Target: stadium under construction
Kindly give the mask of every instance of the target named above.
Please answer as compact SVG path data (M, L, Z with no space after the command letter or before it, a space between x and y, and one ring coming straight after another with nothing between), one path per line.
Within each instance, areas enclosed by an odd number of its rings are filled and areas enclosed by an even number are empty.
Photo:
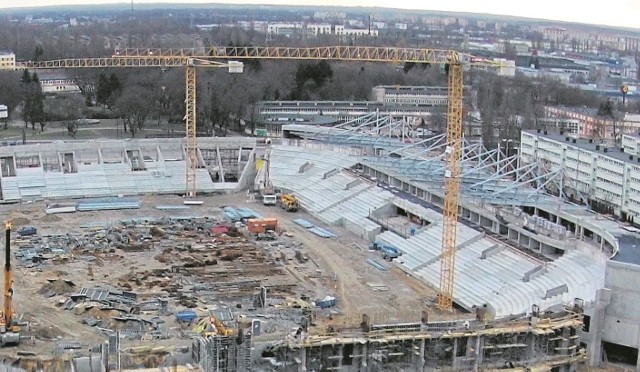
M591 316L601 307L597 293L604 287L606 262L636 255L633 249L640 241L619 222L607 219L564 199L564 184L569 181L561 171L549 171L543 163L520 165L517 156L500 149L485 149L481 144L464 142L462 162L460 213L457 236L454 299L458 315L443 315L425 310L420 316L398 322L379 321L373 314L364 314L329 327L313 327L313 321L304 321L299 329L278 340L257 336L233 345L239 355L247 355L245 348L254 348L253 364L262 369L384 371L394 366L404 370L449 369L573 370L586 354L582 342L595 339L583 329L583 316ZM283 125L281 138L270 139L270 143L249 138L199 138L197 180L198 194L233 193L247 188L260 189L267 176L275 189L296 195L303 210L327 226L337 226L369 242L392 245L403 254L390 263L427 287L437 288L440 278L444 160L447 144L444 135L415 137L406 123L375 115L366 115L351 122L329 127ZM155 139L120 142L76 142L0 147L0 192L5 203L46 199L151 194L174 194L183 192L187 158L184 141ZM223 342L202 342L198 362L219 360ZM238 371L237 366L228 363L216 370ZM434 298L424 298L427 309Z

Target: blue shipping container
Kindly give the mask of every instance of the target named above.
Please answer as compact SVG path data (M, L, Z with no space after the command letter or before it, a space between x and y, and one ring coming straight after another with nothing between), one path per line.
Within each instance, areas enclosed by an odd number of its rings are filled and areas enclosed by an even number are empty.
M176 320L180 322L190 323L196 320L197 318L197 314L192 310L185 310L177 313L176 314Z

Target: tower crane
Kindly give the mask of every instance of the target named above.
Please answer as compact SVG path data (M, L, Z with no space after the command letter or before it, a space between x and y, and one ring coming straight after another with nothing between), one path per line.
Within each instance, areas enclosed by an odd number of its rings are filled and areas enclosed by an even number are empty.
M162 67L185 67L186 93L186 113L185 118L187 163L186 178L186 196L193 197L196 193L197 148L196 129L196 67L229 67L231 72L241 72L243 63L233 60L254 59L283 60L316 60L393 63L419 63L443 65L448 73L448 83L447 162L445 178L444 219L440 283L440 291L438 297L438 306L443 310L451 310L454 284L456 234L460 188L460 163L462 144L462 122L463 72L466 65L485 67L500 67L501 63L477 59L468 54L450 50L410 48L354 46L332 46L300 48L280 47L207 47L183 49L163 48L127 48L108 58L85 58L39 61L16 62L16 69L79 68Z
M20 338L19 327L15 319L15 314L13 306L13 273L11 263L11 251L10 247L11 231L12 225L8 223L5 226L6 235L5 236L5 252L4 275L3 304L2 312L0 314L0 346L19 344Z

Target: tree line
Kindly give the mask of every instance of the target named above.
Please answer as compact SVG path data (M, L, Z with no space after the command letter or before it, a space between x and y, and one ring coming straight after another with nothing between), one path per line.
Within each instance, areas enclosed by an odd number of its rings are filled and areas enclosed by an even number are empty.
M229 130L239 132L254 131L257 118L259 101L274 100L369 100L372 87L378 85L447 85L447 80L439 66L406 64L403 69L390 64L370 63L332 63L325 61L260 61L245 65L244 74L228 74L225 68L198 68L197 123L201 135L224 134ZM34 128L39 123L42 130L48 120L67 121L69 133L75 135L77 120L82 117L107 117L120 119L124 130L134 137L146 126L164 123L183 124L185 88L184 70L180 68L135 68L131 69L72 69L65 71L78 83L83 99L66 101L61 114L53 115L42 110L44 96L39 88L37 74L26 71L19 75L15 73L0 73L0 84L10 88L0 90L0 102L7 105L12 112L21 105L24 122ZM507 78L474 71L467 74L467 82L477 94L477 99L466 98L465 103L468 108L478 110L482 115L485 146L494 147L501 138L518 139L520 129L537 128L545 105L557 105L599 107L603 102L591 93L568 87L558 82L543 80L533 80L523 77ZM431 123L442 131L447 122L443 115L435 115ZM183 131L182 125L176 125L176 131Z

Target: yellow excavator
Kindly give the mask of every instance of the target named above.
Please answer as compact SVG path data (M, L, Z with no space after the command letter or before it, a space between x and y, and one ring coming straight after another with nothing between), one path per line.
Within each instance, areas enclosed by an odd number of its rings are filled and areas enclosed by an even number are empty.
M214 316L212 315L203 318L194 326L193 331L201 336L205 337L218 336L230 336L234 334L234 331L225 327L223 323Z
M299 208L299 200L292 194L282 194L280 197L280 204L282 208L290 212L296 212Z
M12 304L13 290L12 286L13 282L12 274L10 241L11 237L11 229L12 227L10 223L5 224L6 233L4 275L4 299L2 312L0 314L0 345L3 346L19 344L20 340L19 326L17 324L14 318L15 315Z

